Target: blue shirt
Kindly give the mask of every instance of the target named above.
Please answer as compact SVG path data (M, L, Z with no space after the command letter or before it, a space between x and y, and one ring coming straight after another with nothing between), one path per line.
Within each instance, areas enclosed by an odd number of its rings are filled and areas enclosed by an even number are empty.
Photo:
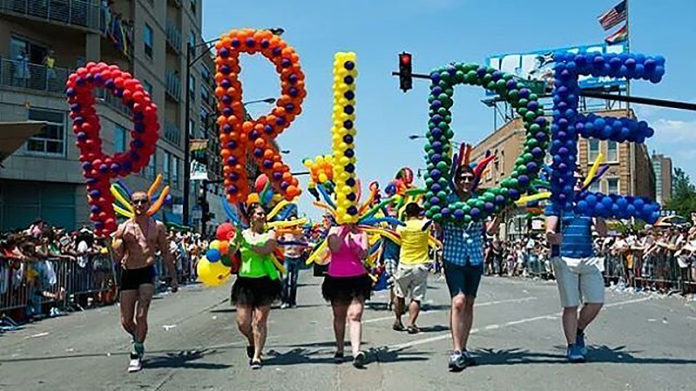
M482 222L477 222L462 226L450 222L442 223L443 239L443 258L445 261L455 265L462 266L468 265L475 266L482 265L484 260L484 227Z
M395 243L387 238L383 238L384 244L382 256L384 260L392 260L397 261L400 257L400 246Z
M594 252L591 234L592 223L592 217L586 216L578 215L571 211L565 211L559 219L560 231L562 235L560 250L557 245L552 247L552 256L561 256L573 258L584 258L594 256ZM548 205L544 214L548 216L561 216L561 213L552 205Z

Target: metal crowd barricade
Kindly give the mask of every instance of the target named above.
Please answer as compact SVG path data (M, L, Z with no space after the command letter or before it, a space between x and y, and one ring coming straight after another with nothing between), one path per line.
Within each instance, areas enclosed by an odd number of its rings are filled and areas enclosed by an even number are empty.
M89 304L111 304L115 298L115 277L110 258L90 257L87 263L82 266L75 260L65 259L53 259L30 263L14 261L0 257L0 320L9 318L10 322L21 322L36 317L55 315L54 307L60 312L73 309L82 309Z

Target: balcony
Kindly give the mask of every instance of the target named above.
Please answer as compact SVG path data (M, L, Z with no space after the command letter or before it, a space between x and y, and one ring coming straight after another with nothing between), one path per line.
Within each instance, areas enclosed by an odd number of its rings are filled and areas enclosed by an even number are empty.
M166 41L169 48L173 49L176 54L181 54L181 34L180 30L176 27L175 23L169 20L168 19L166 27Z
M178 72L172 71L168 71L166 74L166 93L168 97L177 102L179 102L181 97L181 78Z
M71 72L65 68L56 67L50 69L43 65L8 59L3 59L0 59L0 87L6 87L31 90L54 94L63 95L65 90L65 85L68 77Z
M164 128L164 138L171 143L179 147L181 142L181 132L179 127L169 121L165 121Z
M68 25L94 30L100 30L101 23L100 6L98 1L88 0L0 0L0 13L12 15L17 15Z

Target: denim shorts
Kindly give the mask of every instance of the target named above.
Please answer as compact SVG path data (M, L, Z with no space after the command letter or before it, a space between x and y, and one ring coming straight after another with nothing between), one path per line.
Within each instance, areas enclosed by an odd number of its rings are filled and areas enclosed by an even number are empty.
M468 264L463 266L453 264L444 260L444 269L446 281L450 292L451 297L462 295L476 297L483 270L483 264L473 266Z

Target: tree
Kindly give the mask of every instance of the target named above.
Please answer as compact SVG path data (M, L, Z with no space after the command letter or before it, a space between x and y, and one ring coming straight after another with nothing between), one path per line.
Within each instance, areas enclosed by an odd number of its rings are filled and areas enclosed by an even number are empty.
M666 209L673 210L679 215L688 218L692 212L696 212L696 187L690 180L689 176L680 168L675 168L673 179L673 198L667 202Z

